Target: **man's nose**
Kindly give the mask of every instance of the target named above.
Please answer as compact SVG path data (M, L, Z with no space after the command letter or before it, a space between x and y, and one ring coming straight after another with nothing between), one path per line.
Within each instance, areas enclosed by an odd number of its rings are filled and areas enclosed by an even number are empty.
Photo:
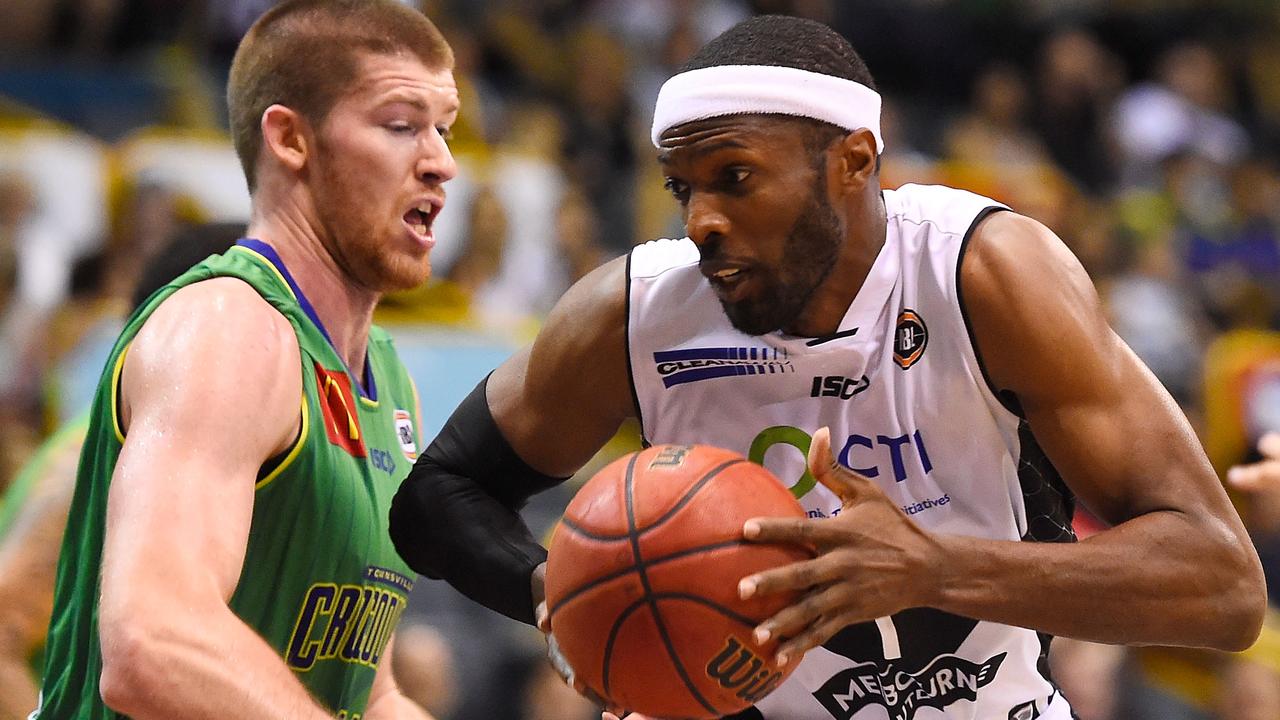
M690 196L687 208L686 223L686 231L689 237L696 245L701 246L714 239L728 234L730 223L724 212L710 196L704 193L695 193Z
M431 185L439 185L455 177L457 173L457 164L446 141L439 130L433 129L424 137L422 150L418 160L416 171L417 176L425 183Z

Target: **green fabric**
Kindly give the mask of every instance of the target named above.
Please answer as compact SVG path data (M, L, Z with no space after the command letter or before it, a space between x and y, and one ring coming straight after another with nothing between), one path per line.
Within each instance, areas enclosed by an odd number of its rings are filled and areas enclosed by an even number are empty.
M54 613L47 641L42 717L51 718L116 718L102 703L97 689L101 666L97 622L97 599L108 487L121 446L114 419L115 372L129 343L155 308L177 289L216 276L237 277L253 287L294 325L302 357L304 430L294 451L265 465L258 482L243 572L229 606L270 644L320 703L343 718L363 714L378 659L407 601L413 575L390 543L387 527L390 501L416 455L411 422L417 423L414 390L386 332L372 327L366 356L377 388L377 403L358 396L358 387L319 328L309 319L282 276L265 257L240 245L200 264L157 293L129 321L111 355L96 396L71 514L58 571ZM357 415L354 423L347 415L346 405Z

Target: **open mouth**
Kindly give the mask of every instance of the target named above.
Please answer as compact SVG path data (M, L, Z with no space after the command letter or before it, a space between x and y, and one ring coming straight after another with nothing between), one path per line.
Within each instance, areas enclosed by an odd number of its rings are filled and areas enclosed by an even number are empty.
M403 220L416 235L423 239L430 238L433 221L439 212L440 206L430 202L424 202L407 211L403 216Z

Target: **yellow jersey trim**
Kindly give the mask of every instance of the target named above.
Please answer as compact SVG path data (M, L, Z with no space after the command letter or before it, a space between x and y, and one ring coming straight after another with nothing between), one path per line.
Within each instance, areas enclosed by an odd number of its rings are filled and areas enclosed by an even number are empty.
M110 399L111 403L111 419L116 438L122 446L125 441L125 435L123 431L119 414L119 384L121 379L124 362L132 341L122 348L112 370Z
M279 465L266 476L255 484L255 491L263 489L287 469L299 455L307 440L309 429L309 412L305 389L304 390L301 405L301 419L299 435L298 439L286 457L281 461Z
M296 302L297 298L292 288L279 270L269 259L252 249L241 245L233 245L229 251L239 251L249 255L272 272L279 281L279 283Z

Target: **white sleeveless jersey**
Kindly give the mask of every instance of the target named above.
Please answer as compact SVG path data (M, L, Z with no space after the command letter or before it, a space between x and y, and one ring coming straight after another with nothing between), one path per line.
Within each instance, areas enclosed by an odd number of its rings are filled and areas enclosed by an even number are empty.
M814 340L775 333L752 337L734 329L698 268L699 252L690 240L658 240L635 248L629 259L628 348L633 385L646 442L713 445L741 452L772 470L794 493L813 519L837 515L842 503L807 473L804 460L813 430L828 425L838 461L872 479L912 520L930 531L1005 540L1072 541L1070 495L1016 413L1016 399L994 396L974 349L958 291L958 264L977 221L1004 206L986 198L946 187L910 185L883 193L887 214L886 242L835 334ZM1072 711L1046 674L1047 637L1030 630L964 618L922 607L897 614L883 635L875 622L851 626L806 656L790 678L741 717L774 720L932 720L937 718L987 720L1069 719Z

